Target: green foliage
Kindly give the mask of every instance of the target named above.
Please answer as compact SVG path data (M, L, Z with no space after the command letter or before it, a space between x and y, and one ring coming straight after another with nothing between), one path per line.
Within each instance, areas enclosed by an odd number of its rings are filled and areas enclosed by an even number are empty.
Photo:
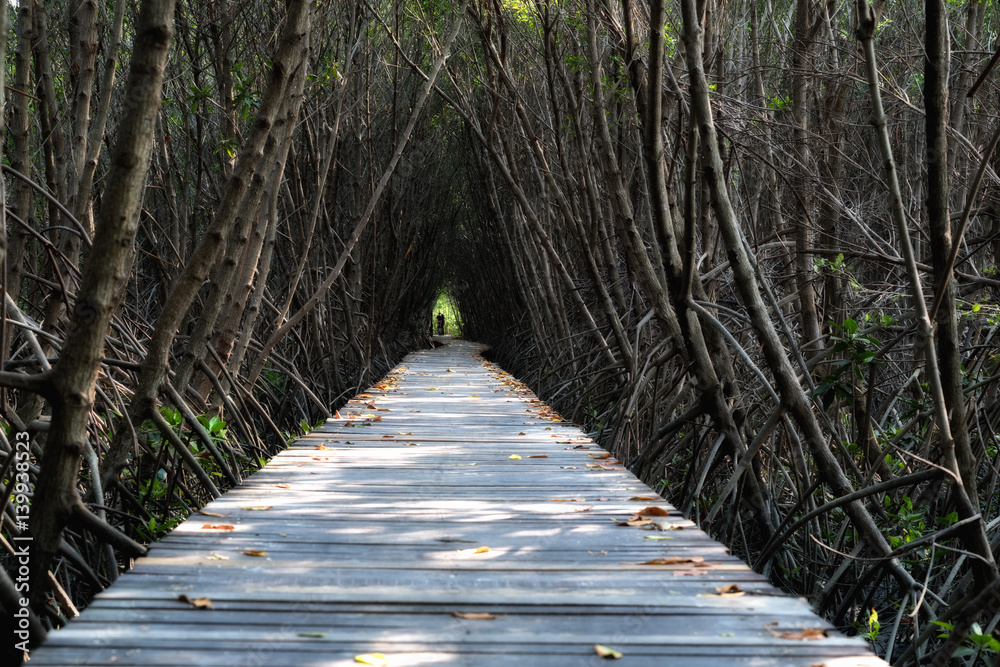
M268 386L277 394L283 394L286 390L287 385L289 381L285 374L271 368L265 368L261 375L261 377Z
M536 28L536 15L531 3L526 0L502 0L501 5L502 9L511 17L520 23L527 27Z
M183 520L183 517L172 517L164 521L158 521L155 517L151 517L148 522L137 526L137 532L142 539L148 542L152 542L158 540L169 532L178 524Z
M236 63L233 69L233 102L237 113L245 122L253 119L260 102L260 92L257 88L258 79L253 73L247 72L243 63ZM271 64L267 63L269 69Z
M437 331L436 317L438 313L443 313L445 317L445 333L457 337L462 337L462 318L455 299L448 291L441 291L438 296L433 307L432 318L435 335Z
M213 96L213 87L211 83L204 86L196 86L193 82L189 87L189 95L184 99L192 112L197 113L201 110L203 105L209 103Z
M338 62L334 61L320 67L317 71L307 74L307 80L311 83L320 87L327 85L334 81L340 81L342 78L340 71Z
M164 406L160 408L160 413L171 427L175 427L175 428L181 425L183 421L183 415L179 410L168 406Z
M834 344L830 349L830 355L841 357L831 362L831 372L824 376L814 392L816 396L828 395L832 392L849 402L853 401L853 381L862 382L868 366L873 363L884 366L883 362L876 362L875 358L881 346L876 338L861 334L857 320L846 318L843 324L829 323L838 333L829 335Z
M325 422L325 420L320 420L314 424L310 425L306 419L302 419L299 424L303 434L307 434L312 431L316 429L321 427Z
M219 416L199 415L198 420L215 441L225 441L228 435L227 424Z
M991 655L1000 652L1000 642L990 633L984 632L979 623L973 623L970 628L970 632L964 637L963 642L953 653L951 658L963 658L973 656L977 658L984 654ZM949 632L938 634L938 638L947 638L950 632L955 630L955 625L940 621L934 620L930 621Z
M880 626L878 614L876 610L872 608L866 620L866 629L864 633L867 639L873 643L877 639L880 632Z
M925 529L925 516L928 509L925 505L915 509L910 496L904 496L901 501L896 512L886 512L892 521L891 527L895 534L888 535L892 548L898 548L923 536ZM892 505L888 495L885 500L887 509Z
M775 96L767 100L767 107L775 110L786 110L791 108L792 102L790 95L783 96L785 97ZM840 255L840 259L843 260L843 255ZM820 261L827 261L825 260L817 260Z
M143 497L149 497L156 500L164 499L169 489L166 482L167 478L166 473L161 467L150 480L142 481L139 486Z

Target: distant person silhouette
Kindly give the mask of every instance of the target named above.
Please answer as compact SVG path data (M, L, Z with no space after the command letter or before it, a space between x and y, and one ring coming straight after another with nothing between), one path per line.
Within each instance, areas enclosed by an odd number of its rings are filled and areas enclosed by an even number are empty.
M436 319L437 319L438 331L438 335L444 335L445 317L443 313L439 312Z

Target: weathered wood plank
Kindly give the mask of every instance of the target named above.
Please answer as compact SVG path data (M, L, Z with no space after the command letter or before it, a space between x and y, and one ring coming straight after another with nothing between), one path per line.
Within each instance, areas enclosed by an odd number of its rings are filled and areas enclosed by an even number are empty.
M652 492L573 425L561 421L526 390L494 372L475 356L476 346L460 342L439 350L414 353L385 379L341 409L341 416L300 439L259 472L176 528L65 629L51 633L46 645L32 654L33 664L354 666L357 654L385 653L391 665L536 665L571 667L607 664L593 652L595 642L610 645L626 654L623 664L635 666L785 665L882 666L859 640L842 637L801 600L778 591ZM649 507L661 508L642 525L617 525ZM822 628L829 636L811 641L790 639L805 628ZM496 614L490 621L455 618L452 611ZM180 598L210 598L213 609L197 610ZM719 589L735 583L742 595L719 595Z

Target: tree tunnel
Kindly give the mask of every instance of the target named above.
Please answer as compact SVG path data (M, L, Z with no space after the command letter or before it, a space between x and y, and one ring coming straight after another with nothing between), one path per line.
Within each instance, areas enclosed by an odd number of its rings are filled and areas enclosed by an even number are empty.
M116 577L132 556L376 381L409 352L431 346L430 326L446 302L464 338L490 345L488 357L516 375L693 519L781 586L808 596L843 628L867 629L876 648L891 655L941 640L899 629L904 607L924 627L951 602L995 583L997 534L998 240L995 110L981 101L997 92L984 51L998 19L980 3L885 6L878 22L869 4L789 2L430 0L322 2L55 0L5 4L4 211L6 216L0 464L9 497L17 438L30 442L32 627L44 634ZM19 599L10 558L0 576L0 603L9 614ZM897 618L891 637L870 624L874 608ZM29 533L11 514L2 526L10 540Z

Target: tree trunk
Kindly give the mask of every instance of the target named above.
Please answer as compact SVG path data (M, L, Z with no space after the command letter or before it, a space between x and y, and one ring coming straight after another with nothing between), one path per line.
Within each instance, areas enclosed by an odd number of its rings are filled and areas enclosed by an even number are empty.
M980 514L978 488L976 476L977 460L971 449L964 392L958 323L958 311L950 257L953 243L959 241L952 237L950 217L950 190L948 168L948 111L950 40L948 29L946 0L925 0L927 21L924 89L928 187L926 201L935 284L940 296L936 318L938 327L933 331L940 372L940 385L950 426L951 443L943 436L940 442L945 460L961 477L953 484L960 520ZM998 575L984 527L985 522L981 519L962 533L969 549L986 558L986 562L977 559L973 561L978 583L982 586L996 579Z
M295 64L304 62L301 49L310 28L310 3L305 0L290 0L284 30L251 135L241 150L235 167L210 229L204 234L181 274L176 278L158 319L143 362L137 387L129 410L131 423L139 423L155 406L158 389L166 371L171 343L234 225L243 200L263 156L264 147L291 79L295 73ZM110 488L125 464L132 444L127 429L119 428L107 452L102 473L105 488Z
M13 87L16 91L12 98L10 124L7 133L10 137L9 163L14 170L26 175L30 174L29 147L31 122L30 109L31 67L32 45L34 32L33 3L26 2L18 4L18 20L17 24L18 38L14 61L14 76ZM28 234L17 221L7 226L6 281L5 285L7 293L16 304L19 300L24 274L24 257ZM30 186L18 179L11 179L10 196L5 203L17 218L30 225L33 217L33 193ZM5 352L10 338L2 342Z
M77 478L81 457L89 437L87 430L108 327L128 277L140 203L153 144L153 130L160 107L165 64L173 30L174 0L144 0L139 13L126 97L130 107L120 124L91 257L100 260L88 262L71 318L68 337L60 358L48 376L52 418L32 507L31 530L34 539L31 568L33 607L41 611L48 588L47 575L50 562L59 548L63 527L74 518L91 528L99 520L84 507L77 490ZM121 536L115 540L121 545L128 545L131 541ZM140 546L132 544L132 553L145 551ZM105 537L113 536L114 530L107 526Z
M683 36L690 79L690 100L692 111L697 123L704 152L704 176L711 193L711 200L725 244L740 302L747 311L782 400L804 433L806 443L815 460L821 479L839 495L847 495L855 490L832 453L812 408L811 402L799 382L785 350L770 319L728 192L710 101L708 84L701 57L701 33L694 0L681 0L683 23ZM846 506L846 511L861 536L878 555L885 555L891 550L869 512L859 500ZM893 560L892 573L908 587L914 583L912 578Z

